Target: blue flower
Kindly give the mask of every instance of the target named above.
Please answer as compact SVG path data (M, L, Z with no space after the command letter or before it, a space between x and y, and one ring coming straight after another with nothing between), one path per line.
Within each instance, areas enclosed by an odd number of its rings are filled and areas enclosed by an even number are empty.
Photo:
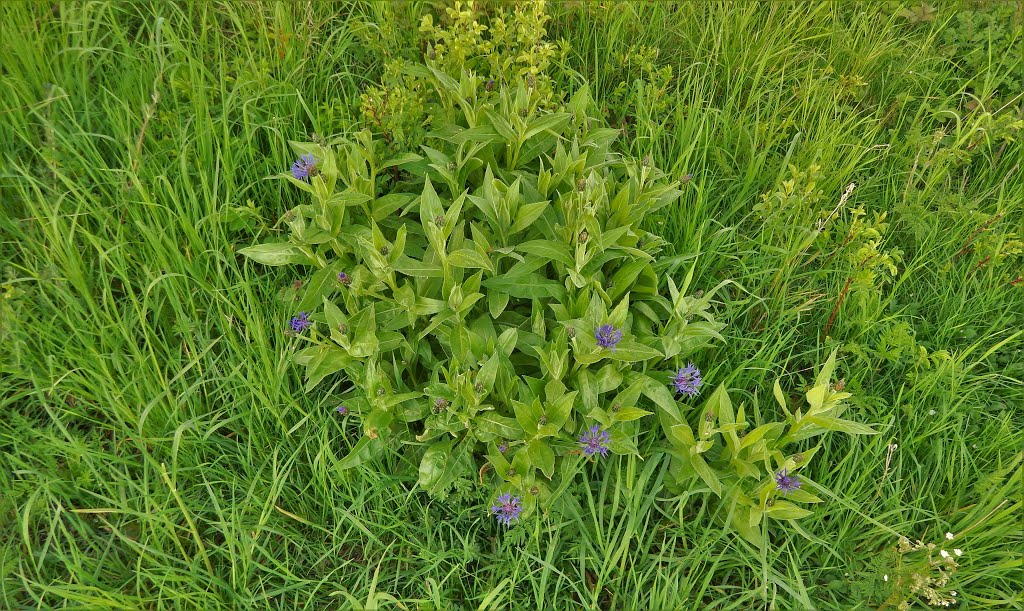
M338 413L343 416L347 415L349 413L349 409L343 404L341 405L340 405L336 408Z
M785 468L775 474L776 488L784 494L795 491L800 488L801 483L796 476L790 476Z
M302 155L299 159L295 161L291 169L293 177L298 180L304 180L308 181L309 177L316 174L317 170L316 164L317 160L313 155L308 153Z
M600 453L602 457L606 457L609 449L608 445L610 441L610 434L606 431L601 430L599 425L595 424L589 428L588 432L581 436L579 440L583 453L588 456Z
M312 322L310 321L306 312L299 312L297 316L292 317L289 324L292 331L296 333L302 332L312 326Z
M686 367L679 369L672 381L672 385L678 393L691 397L698 395L703 382L700 370L692 363L689 363Z
M496 504L490 507L490 512L496 516L499 523L509 526L514 522L518 521L522 509L520 497L511 495L510 493L502 493L496 500Z
M622 338L622 331L616 329L612 324L606 324L597 328L594 335L599 347L614 350L617 344Z

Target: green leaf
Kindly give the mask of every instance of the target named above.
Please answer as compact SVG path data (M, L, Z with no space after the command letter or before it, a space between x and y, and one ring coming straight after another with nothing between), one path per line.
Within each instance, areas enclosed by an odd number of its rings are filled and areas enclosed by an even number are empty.
M399 166L419 161L423 159L421 156L410 152L406 152L395 158L389 159L383 162L377 169L378 172L385 169L396 166Z
M565 296L565 286L555 281L549 280L538 274L527 274L513 277L506 276L486 279L482 284L489 289L502 292L517 298L528 299L552 298L561 301Z
M551 204L547 201L540 201L521 205L518 210L513 224L510 231L511 235L517 233L531 226L543 213Z
M346 470L357 466L369 460L380 451L383 445L380 439L372 439L366 436L362 436L356 444L345 457L338 461L336 465L339 470Z
M522 438L524 433L522 426L515 419L500 415L492 411L487 411L478 414L474 417L473 422L478 437L482 440L487 441L493 439L516 440Z
M331 266L327 266L317 271L307 283L301 288L304 292L302 298L294 308L299 311L308 311L320 304L325 297L337 283L335 267Z
M853 435L873 435L878 433L870 426L849 420L821 415L815 416L807 416L805 420L829 430L842 432Z
M456 267L465 268L478 268L485 269L493 273L493 267L490 261L481 253L475 250L469 249L459 249L451 253L448 258L448 262Z
M574 258L570 253L569 246L550 240L533 240L522 243L517 246L517 250L524 253L537 256L547 260L560 262L569 267L573 267L575 264Z
M785 519L799 519L813 514L811 511L802 508L790 502L783 500L775 500L773 505L764 509L764 515L780 520Z
M313 260L301 250L299 246L288 243L266 243L241 249L237 252L259 263L270 266L278 266L290 264L314 264Z
M834 372L836 364L836 356L839 349L835 349L831 354L815 379L815 387L823 386L827 389Z
M788 420L792 420L793 417L787 406L787 402L782 390L778 379L776 379L773 386L773 393L776 400L787 417Z
M612 417L615 422L624 422L636 420L652 413L635 407L624 407L615 412L613 410Z
M444 277L443 268L439 265L425 263L421 261L407 257L402 255L392 264L392 268L396 271L407 276L414 277Z
M716 496L722 497L722 484L714 470L707 464L701 455L691 455L690 460L693 467L696 472L700 477L711 489Z
M602 354L615 361L630 362L638 362L645 361L655 358L660 358L664 356L661 351L636 341L628 339L624 339L616 345L615 350L606 350Z
M497 319L505 309L509 301L510 297L507 293L495 291L488 291L487 298L488 312L493 319Z
M470 467L464 447L465 443L455 446L457 440L449 439L444 441L436 442L427 449L420 463L418 485L432 495L437 495L443 492L460 476L469 472Z
M326 344L321 346L316 354L306 367L306 374L307 380L304 391L309 392L314 388L327 376L342 370L352 362L352 357L344 350L332 345Z
M528 452L531 463L542 471L546 477L551 478L554 471L554 464L555 458L553 450L543 441L539 439L533 439L528 446Z
M561 429L570 416L574 402L578 392L574 390L562 395L550 403L547 409L548 423L557 429Z
M827 410L824 408L824 404L828 391L828 386L826 384L817 386L809 390L806 394L806 398L810 407L808 411L808 415L820 413Z

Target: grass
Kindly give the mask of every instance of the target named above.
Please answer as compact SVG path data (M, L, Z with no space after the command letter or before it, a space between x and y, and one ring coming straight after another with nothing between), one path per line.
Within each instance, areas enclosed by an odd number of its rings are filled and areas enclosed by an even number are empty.
M486 493L470 490L441 503L415 490L416 468L392 454L372 466L339 473L333 466L355 439L356 423L334 417L330 388L305 395L282 328L290 312L277 293L297 277L246 263L233 251L269 231L298 195L267 177L290 165L287 140L354 130L359 93L381 75L381 49L404 44L427 3L95 3L0 4L0 281L0 406L0 606L7 608L421 608L838 609L892 607L893 547L900 535L941 544L947 530L964 553L952 583L962 608L1024 608L1024 384L1024 282L1021 256L985 261L978 240L1005 246L1024 226L1022 148L994 118L1021 117L1021 98L993 87L1013 74L1023 46L1018 17L1009 48L982 48L971 65L948 55L940 41L957 27L958 8L946 7L921 24L874 6L620 3L610 10L588 3L554 4L549 38L571 40L571 52L553 74L567 92L588 82L615 122L627 116L622 150L692 179L679 203L653 223L680 253L698 253L697 289L731 277L737 284L718 304L728 342L701 355L706 374L770 410L770 384L778 375L794 388L833 347L842 347L841 375L858 403L851 416L882 431L877 437L827 437L809 474L826 502L797 525L777 523L763 552L721 529L699 489L677 496L665 488L667 463L648 440L649 460L619 457L585 472L570 510L503 532L485 514ZM788 166L820 165L824 207L855 181L851 204L890 215L883 247L904 253L893 281L835 304L853 271L844 259L803 247L811 226L759 218L752 207L786 177ZM663 98L642 88L652 78L621 55L637 45L659 49L658 64L674 68ZM227 211L251 205L253 222L242 228ZM924 366L912 356L921 348L950 355Z

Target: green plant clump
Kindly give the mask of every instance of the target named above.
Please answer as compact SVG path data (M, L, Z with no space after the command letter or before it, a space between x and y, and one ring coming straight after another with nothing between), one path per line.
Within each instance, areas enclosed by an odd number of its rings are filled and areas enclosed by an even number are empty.
M788 434L781 423L762 424L741 441L737 435L746 425L743 408L735 415L723 385L711 396L696 438L678 401L696 396L702 383L700 371L685 359L722 335L710 308L712 296L727 282L698 297L686 295L693 270L678 287L671 276L686 257L657 258L665 241L639 227L643 219L679 197L678 185L645 159L638 163L610 151L619 130L604 127L585 87L560 111L544 110L544 97L525 78L515 87L493 88L487 80L464 72L458 81L432 64L414 73L432 86L434 132L423 153L381 159L384 146L367 131L332 145L291 143L300 160L286 178L313 197L285 214L291 239L244 249L242 253L265 265L298 264L318 268L301 297L292 327L306 345L295 358L306 368L307 392L339 371L351 382L343 398L344 409L360 416L364 435L338 467L353 468L390 444L419 463L418 486L439 497L475 477L491 479L499 500L492 509L507 525L550 503L586 462L614 453L640 455L636 442L644 417L657 412L676 455L673 472L681 484L698 474L715 494L759 508L735 524L752 541L761 514L793 519L808 514L787 501L773 501L774 480L807 464L779 452L782 446L832 428L862 433L869 428L837 419L842 395L827 392L833 359L810 394L808 414L792 416ZM717 462L712 434L724 435L729 458ZM739 493L744 477L756 482L757 492ZM793 500L818 501L811 493L793 489Z

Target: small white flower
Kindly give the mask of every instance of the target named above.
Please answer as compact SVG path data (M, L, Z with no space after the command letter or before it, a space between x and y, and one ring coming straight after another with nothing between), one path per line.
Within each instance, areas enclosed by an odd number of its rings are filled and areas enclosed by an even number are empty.
M944 558L948 559L950 556L950 555L947 551L943 549L944 550L940 550L940 555Z
M930 416L934 416L937 413L936 410L932 409L931 408L928 412L929 417Z
M955 591L951 591L951 595L954 596L958 595L957 594L957 592Z
M954 534L950 532L948 532L945 534L945 538L948 540L953 540L954 538Z
M883 575L883 580L887 582L889 578L890 577L886 574L887 575Z
M957 548L956 548L953 550L956 556L962 556L963 552L961 549Z

